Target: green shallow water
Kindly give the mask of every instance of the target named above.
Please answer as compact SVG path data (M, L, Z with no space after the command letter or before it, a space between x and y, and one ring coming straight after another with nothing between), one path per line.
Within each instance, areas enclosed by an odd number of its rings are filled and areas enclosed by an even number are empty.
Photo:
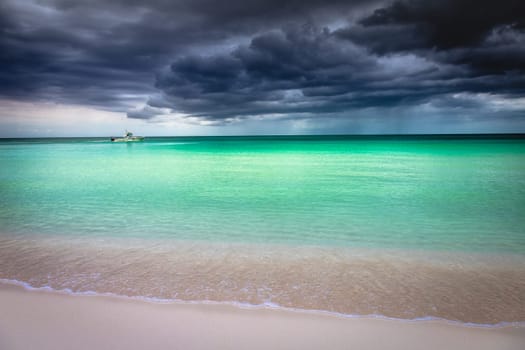
M525 139L498 137L319 137L200 137L148 138L144 143L114 144L104 139L20 139L0 140L0 234L19 235L61 235L147 238L219 242L272 243L299 246L305 245L435 250L442 251L525 253Z

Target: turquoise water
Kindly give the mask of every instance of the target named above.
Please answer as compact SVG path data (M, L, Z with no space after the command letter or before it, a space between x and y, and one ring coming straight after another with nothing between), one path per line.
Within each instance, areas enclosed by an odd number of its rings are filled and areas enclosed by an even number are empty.
M41 139L0 141L0 226L2 234L69 235L254 243L274 243L294 245L407 248L440 250L525 253L525 138L349 137L326 137L231 137L215 138L197 137L149 138L144 143L114 144L105 139Z
M143 143L115 144L105 139L58 139L0 140L0 283L8 281L36 288L48 288L76 293L106 293L158 300L213 301L319 310L350 315L379 315L406 319L437 318L473 323L525 322L525 137L515 136L471 136L351 137L317 136L313 137L199 137L149 138Z

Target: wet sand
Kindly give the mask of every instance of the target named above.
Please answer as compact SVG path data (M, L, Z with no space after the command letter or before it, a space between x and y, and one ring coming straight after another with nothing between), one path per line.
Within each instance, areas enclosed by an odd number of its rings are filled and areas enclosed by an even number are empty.
M364 318L351 319L328 315L270 309L243 309L226 305L186 304L177 303L161 304L123 298L99 296L74 296L56 292L29 291L17 286L0 284L0 348L4 350L27 349L129 349L324 349L420 349L477 349L520 350L525 348L525 328L514 326L493 328L469 327L434 321L422 321L412 322Z
M214 244L174 241L118 240L58 238L16 238L0 238L0 279L20 281L34 288L47 288L83 293L89 292L151 298L166 301L200 301L237 302L255 305L266 304L305 310L321 310L348 315L382 315L393 318L410 319L431 317L467 323L494 324L505 322L521 322L525 320L525 259L520 256L473 254L365 250L336 248Z

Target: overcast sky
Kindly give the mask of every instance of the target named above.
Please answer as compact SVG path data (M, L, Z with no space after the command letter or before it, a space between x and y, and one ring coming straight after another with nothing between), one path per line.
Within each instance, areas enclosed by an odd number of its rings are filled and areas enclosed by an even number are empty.
M144 135L301 134L525 132L525 0L402 0L398 1L342 0L233 0L220 2L212 0L0 0L0 137L35 136L104 136L122 133L127 128Z

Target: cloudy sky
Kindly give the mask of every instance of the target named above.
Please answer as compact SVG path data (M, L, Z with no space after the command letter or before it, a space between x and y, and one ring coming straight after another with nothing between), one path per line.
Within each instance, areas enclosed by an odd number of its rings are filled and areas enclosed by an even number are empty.
M232 0L220 2L209 0L0 0L0 137L35 136L103 136L119 134L126 128L145 135L303 134L525 132L525 0L410 0L388 1L360 0Z

